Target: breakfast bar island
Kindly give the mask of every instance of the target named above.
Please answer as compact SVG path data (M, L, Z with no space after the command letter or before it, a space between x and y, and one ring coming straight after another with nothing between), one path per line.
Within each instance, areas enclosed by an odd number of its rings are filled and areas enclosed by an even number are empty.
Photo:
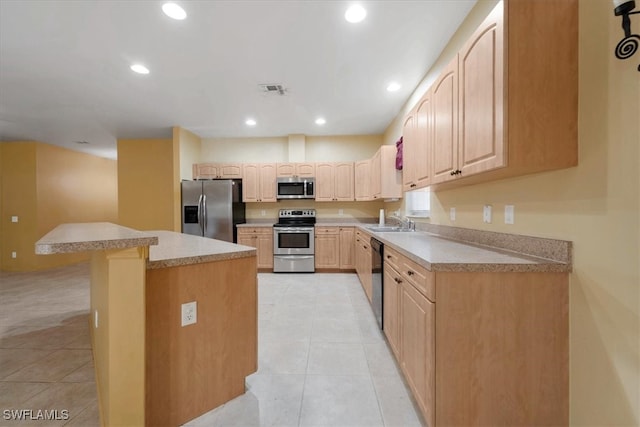
M91 278L90 327L101 421L101 425L181 425L245 392L245 377L257 370L257 280L256 249L216 240L166 231L139 231L109 223L61 224L36 243L37 255L91 251ZM183 304L193 303L183 315Z

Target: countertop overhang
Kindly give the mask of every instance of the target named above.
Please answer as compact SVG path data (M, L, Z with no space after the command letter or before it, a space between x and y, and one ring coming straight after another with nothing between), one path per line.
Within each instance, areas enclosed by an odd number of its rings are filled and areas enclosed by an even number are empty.
M171 267L255 256L257 252L255 248L219 240L162 230L147 231L143 232L111 223L100 222L96 223L77 223L61 224L35 243L35 252L42 255L84 252L88 251L117 250L139 247L149 247L148 269Z
M124 249L142 246L158 245L158 237L152 233L143 232L111 223L102 222L94 223L71 223L59 225L35 243L35 253L43 255L117 249Z

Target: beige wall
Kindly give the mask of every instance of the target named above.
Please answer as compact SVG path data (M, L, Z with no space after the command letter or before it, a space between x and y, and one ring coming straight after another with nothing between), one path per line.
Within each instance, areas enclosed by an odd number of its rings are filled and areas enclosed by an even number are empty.
M637 70L640 57L638 53L631 60L623 61L614 58L614 47L622 35L619 17L614 17L610 0L589 0L579 2L580 36L579 167L432 193L432 223L563 239L574 242L574 271L571 277L570 302L570 408L571 426L638 426L640 422L640 172L640 75ZM460 34L470 34L470 23L478 19L478 8L489 9L481 2L472 12L438 63L445 64L460 44ZM385 133L385 143L393 143L399 134L400 118L413 104L406 107ZM515 204L515 225L504 225L504 204ZM495 213L492 224L483 224L481 214L483 204L492 204ZM449 221L449 207L457 207L457 221Z
M200 137L185 129L178 127L174 127L174 143L177 139L180 168L180 180L189 180L193 179L192 164L200 162L202 146L202 141Z
M200 162L239 162L243 163L258 162L280 162L287 161L288 155L288 142L287 137L275 137L273 138L212 138L202 139L202 144Z
M269 203L246 203L246 209L247 219L266 219L277 220L279 209L293 209L312 208L316 210L317 219L330 218L338 219L343 218L347 219L352 218L378 218L379 210L384 207L381 201L359 202L320 202L300 200L292 200ZM339 213L342 208L342 214ZM264 217L262 214L264 210Z
M140 139L138 140L118 140L118 183L119 205L119 224L139 230L174 230L176 225L181 223L176 219L176 203L176 199L179 195L179 176L176 169L173 140L159 139Z
M316 162L327 161L357 161L367 159L373 156L382 143L382 135L341 135L339 136L307 136L306 141L306 161Z
M0 145L2 152L2 235L2 269L10 271L27 271L65 265L87 259L87 254L73 254L36 256L34 242L61 223L98 221L117 222L117 183L115 161L37 142L5 142ZM15 215L20 219L17 223L12 223L10 218ZM17 252L17 258L11 258L11 251Z

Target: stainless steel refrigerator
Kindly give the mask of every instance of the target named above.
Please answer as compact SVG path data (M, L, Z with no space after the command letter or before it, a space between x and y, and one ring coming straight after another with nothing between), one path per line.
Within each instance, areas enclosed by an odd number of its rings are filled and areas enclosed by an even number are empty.
M237 235L236 224L245 223L245 205L242 201L242 180L198 180L196 181L183 181L181 190L182 208L182 232L231 242L237 242Z

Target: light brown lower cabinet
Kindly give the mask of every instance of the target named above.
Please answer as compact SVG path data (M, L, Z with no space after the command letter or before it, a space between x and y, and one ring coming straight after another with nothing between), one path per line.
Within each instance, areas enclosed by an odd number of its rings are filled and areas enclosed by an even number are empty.
M352 270L355 268L354 261L354 227L330 226L317 226L315 229L315 268L318 270Z
M355 230L355 241L354 245L355 251L355 261L356 271L367 298L371 301L372 297L372 264L370 243L370 236L359 230Z
M257 265L258 269L273 269L273 229L270 227L239 227L237 231L237 239L239 244L253 247L257 249Z
M435 272L424 269L385 245L384 288L384 332L424 418L430 427L456 425L472 426L555 425L568 425L568 273L516 272Z

